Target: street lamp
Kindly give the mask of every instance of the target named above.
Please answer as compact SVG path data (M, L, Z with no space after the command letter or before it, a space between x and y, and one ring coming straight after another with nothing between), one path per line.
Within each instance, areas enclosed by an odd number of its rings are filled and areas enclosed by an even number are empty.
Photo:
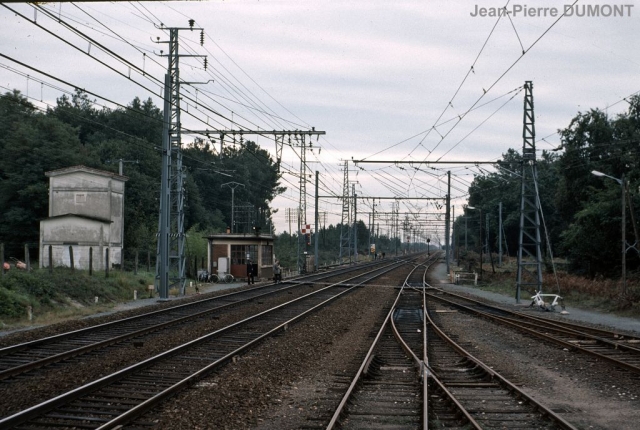
M482 209L478 207L478 208L470 206L465 207L472 210L478 209L479 211L479 234L480 256L480 275L479 280L482 280L483 268L482 269L483 257L482 235Z
M622 201L621 208L622 209L621 226L621 241L622 277L623 284L622 291L623 296L626 292L626 227L626 223L625 198L626 198L625 191L625 184L624 173L620 179L616 178L595 170L594 169L591 173L596 176L602 177L606 177L615 181L621 185L621 197Z

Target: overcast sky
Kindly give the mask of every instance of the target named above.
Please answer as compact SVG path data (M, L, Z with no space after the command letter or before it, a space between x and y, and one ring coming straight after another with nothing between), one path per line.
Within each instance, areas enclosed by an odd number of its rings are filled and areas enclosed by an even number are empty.
M185 81L215 81L199 87L198 102L205 105L195 109L195 87L184 86L183 120L187 128L296 130L314 127L327 133L307 156L310 172L320 170L325 195L342 193L342 160L495 160L510 148L522 149L523 82L533 80L538 150L550 150L560 145L556 130L566 127L577 112L599 107L614 116L628 106L622 99L640 90L640 10L630 2L578 2L571 15L559 18L569 1L535 1L537 16L524 16L525 2L509 2L510 16L471 16L480 8L500 8L505 2L473 1L241 1L44 4L43 8L145 71L143 77L49 17L28 4L9 4L21 17L5 7L0 8L1 53L125 106L137 95L162 107L158 82L165 72L167 60L156 55L167 46L154 44L153 39L167 40L166 32L153 26L186 27L190 18L206 32L204 47L200 46L198 32L181 31L180 53L209 55L206 73L199 58L181 58L181 78ZM453 166L418 171L407 165L404 170L386 164L362 164L350 173L360 196L413 196L442 197L446 194L445 171L452 170L456 212L460 214L468 185L478 168ZM54 103L61 93L47 84L69 91L73 88L0 57L0 82L4 90L15 88L30 96L39 107ZM288 230L284 209L297 207L299 179L286 173L284 183L289 191L274 201L276 231ZM328 223L339 222L341 206L337 199L323 199L319 211L328 213ZM285 146L282 170L298 173L300 163L297 153ZM402 203L402 210L430 212L438 210L431 202ZM313 219L313 181L308 182L308 223ZM585 5L598 6L599 17L577 16ZM257 143L275 154L274 140L260 137ZM33 20L79 48L73 48L33 24ZM358 202L366 224L372 200ZM626 5L623 16L606 16L614 5ZM121 76L89 57L88 52L135 81ZM382 201L375 210L390 211L391 201ZM258 186L246 178L232 178L249 186ZM113 104L97 98L98 103L114 108Z

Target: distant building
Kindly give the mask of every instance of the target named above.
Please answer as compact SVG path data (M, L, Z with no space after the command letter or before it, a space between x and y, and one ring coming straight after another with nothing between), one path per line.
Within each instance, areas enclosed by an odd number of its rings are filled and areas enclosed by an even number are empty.
M79 165L44 173L49 177L49 218L40 221L40 268L49 266L49 246L53 247L51 251L54 266L70 266L69 245L73 250L74 267L80 269L89 269L89 250L93 248L93 270L101 270L105 268L106 255L108 251L110 264L121 265L124 235L124 184L129 178L111 172Z
M208 260L207 269L209 273L229 273L238 278L247 278L247 261L251 260L252 264L256 264L258 272L257 277L259 278L268 279L273 277L273 265L274 261L273 250L273 236L269 235L242 234L234 233L229 233L225 234L216 234L205 237L208 239Z

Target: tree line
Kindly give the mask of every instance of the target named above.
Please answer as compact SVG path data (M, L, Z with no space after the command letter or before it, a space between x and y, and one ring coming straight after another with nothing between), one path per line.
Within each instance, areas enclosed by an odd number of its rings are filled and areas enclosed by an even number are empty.
M55 106L44 110L38 109L15 89L0 96L0 209L0 242L5 243L5 255L21 257L25 242L35 251L39 240L39 222L48 216L48 179L43 172L78 165L117 172L119 159L133 162L124 165L124 175L129 178L125 188L125 249L155 250L159 207L162 127L162 111L149 99L143 101L136 97L127 107L114 109L100 108L81 91L58 98ZM183 155L186 177L185 229L188 233L187 245L196 249L186 251L199 258L204 251L200 237L205 234L225 231L231 222L231 191L221 184L231 181L242 182L246 186L235 190L235 204L244 206L249 213L244 223L236 226L236 231L269 231L271 214L270 204L274 197L285 190L281 185L277 165L266 150L251 141L228 143L220 152L216 140L196 139L192 143L184 145Z
M566 128L558 130L561 144L556 150L543 150L537 158L537 184L543 218L542 237L542 249L546 259L550 258L549 248L555 257L566 258L571 272L592 278L597 276L612 277L619 276L621 269L621 247L622 195L620 183L612 179L591 174L595 170L617 179L624 177L627 186L625 207L627 242L631 245L638 241L634 208L639 207L640 163L640 97L635 96L627 99L628 107L626 112L612 117L602 110L596 109L578 113ZM498 208L501 201L503 209L504 249L515 257L518 247L519 231L522 157L516 150L510 149L501 159L502 163L495 173L476 176L470 186L468 205L482 209L483 216L489 214L489 245L492 253L498 250ZM477 243L479 233L477 211L467 211L469 243ZM637 273L640 263L640 253L630 248L627 253L627 270ZM464 232L464 216L455 219L455 231ZM485 229L482 240L487 241Z
M6 256L20 256L25 242L34 248L39 239L39 221L48 216L48 179L43 172L80 164L95 168L117 172L119 159L138 162L125 165L125 176L129 177L125 193L125 249L155 250L160 186L160 144L162 136L162 111L150 101L136 98L125 108L99 108L82 92L58 98L54 107L41 111L17 90L0 95L0 242L4 242ZM543 252L549 259L549 247L555 257L566 258L571 272L591 277L601 276L614 277L620 273L621 188L617 181L591 174L594 169L616 178L624 178L628 186L625 203L627 240L630 245L638 240L634 207L639 207L640 163L640 96L629 97L627 111L612 117L597 108L578 113L567 127L558 131L561 144L558 150L542 150L537 159L537 183L543 218ZM220 185L230 181L244 183L235 192L235 204L246 208L247 215L238 219L234 230L242 232L271 232L272 199L285 190L276 164L268 152L251 141L234 142L219 150L219 142L208 138L195 140L183 148L186 182L185 228L188 232L188 252L199 259L206 252L201 236L208 233L221 232L231 225L231 190ZM500 167L494 172L476 176L469 188L468 204L489 215L488 237L483 218L482 242L487 241L492 252L498 249L498 204L503 206L504 251L515 257L518 247L522 154L510 148L502 157ZM321 265L338 259L342 225L323 226L318 237ZM285 232L275 236L275 253L285 265L295 269L297 254L297 235ZM394 254L401 244L399 239L382 235L375 238L378 253ZM477 244L479 232L477 211L466 213L468 243ZM359 253L368 254L369 230L361 220L357 222ZM627 253L627 268L633 274L640 266L640 253L631 247ZM465 230L464 215L454 219L454 229L460 236ZM305 241L302 247L312 253L314 248Z
M610 118L605 111L595 109L578 113L566 128L558 130L561 146L551 150L542 149L537 158L537 186L542 212L542 251L547 264L552 256L566 259L570 272L588 277L618 277L621 272L621 185L608 178L592 175L592 171L599 171L617 179L624 177L627 186L625 207L626 211L625 227L629 246L639 241L634 208L640 207L640 96L633 96L626 100L629 105L626 112ZM464 249L464 237L467 236L468 251L479 251L479 235L492 253L498 252L499 205L502 203L503 253L516 257L518 249L521 194L521 181L522 155L515 149L509 149L502 157L496 172L476 175L468 190L468 205L482 210L482 234L478 224L480 210L470 210L453 220L454 237L453 246ZM319 235L320 264L334 262L339 256L341 224L321 228ZM276 253L285 264L295 268L297 256L297 236L286 232L276 236ZM398 238L381 236L375 239L378 251L392 255L404 246ZM628 249L626 263L630 276L637 275L640 264L640 245ZM358 221L358 253L368 255L369 231L363 222ZM303 247L303 251L313 252L313 245ZM487 214L489 219L488 232L485 224Z

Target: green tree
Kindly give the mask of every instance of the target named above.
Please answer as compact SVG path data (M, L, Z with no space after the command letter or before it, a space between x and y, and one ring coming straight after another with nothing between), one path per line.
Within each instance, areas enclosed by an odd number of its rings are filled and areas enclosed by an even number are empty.
M604 111L594 110L578 114L567 128L560 131L564 152L559 161L559 171L561 175L557 191L556 202L563 221L562 247L569 259L573 270L590 276L603 275L616 275L620 272L621 186L614 181L592 175L590 171L597 170L617 178L624 176L629 181L633 206L638 208L636 191L640 180L639 164L640 160L639 146L640 138L640 97L635 96L629 100L628 111L611 120ZM637 269L639 264L637 252L627 253L628 269ZM627 241L632 242L633 226L628 207L626 228L629 233Z
M0 236L6 243L8 255L22 256L21 246L25 243L39 243L39 221L48 216L48 179L43 173L75 164L88 164L88 151L81 145L75 129L55 118L39 112L17 91L0 96L0 150L2 154L0 158L0 207L5 208L0 214Z

